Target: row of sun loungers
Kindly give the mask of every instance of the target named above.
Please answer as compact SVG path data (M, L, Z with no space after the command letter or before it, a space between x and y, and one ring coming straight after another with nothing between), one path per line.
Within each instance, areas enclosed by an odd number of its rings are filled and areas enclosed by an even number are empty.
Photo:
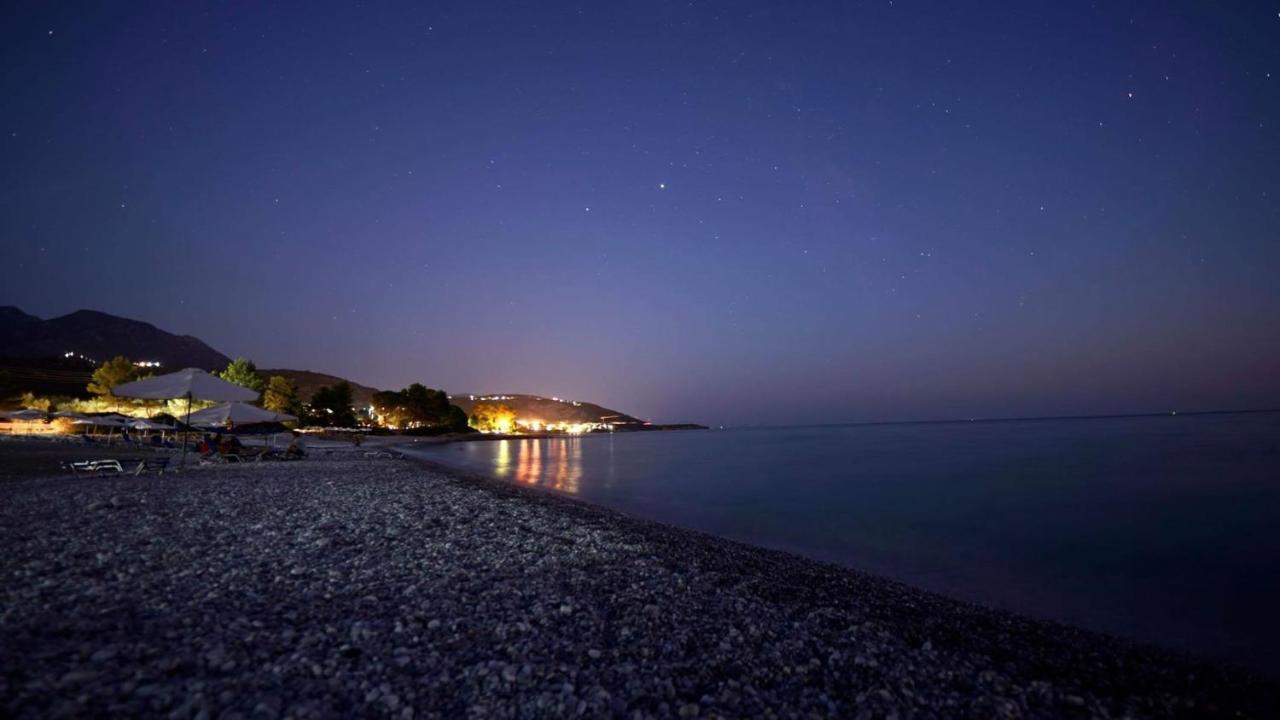
M135 476L150 472L161 474L168 468L170 459L167 455L145 458L134 458L128 459L118 458L72 462L65 464L75 475L88 475L101 476L111 474L122 475L127 472Z

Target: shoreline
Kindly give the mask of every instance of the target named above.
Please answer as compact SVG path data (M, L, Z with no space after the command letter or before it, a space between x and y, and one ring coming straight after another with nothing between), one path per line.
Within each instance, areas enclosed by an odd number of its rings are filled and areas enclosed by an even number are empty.
M691 424L676 424L653 427L646 429L620 430L611 432L605 431L595 431L576 434L560 432L488 433L452 433L435 436L416 436L399 433L388 435L371 435L366 437L365 442L372 438L385 438L383 445L405 444L410 446L414 444L435 445L474 442L486 442L506 440L554 439L604 437L650 433L661 433L711 430L706 426Z
M575 510L593 513L634 529L648 529L661 533L670 533L679 545L681 536L693 542L722 543L752 552L776 555L783 561L813 565L819 575L848 573L859 578L897 587L907 592L929 596L935 602L954 604L979 614L984 613L1013 622L1047 626L1048 631L1095 637L1100 642L1113 643L1119 648L1163 657L1174 664L1252 678L1264 685L1271 685L1280 694L1280 678L1273 678L1253 668L1139 640L1116 634L1050 619L1040 618L1010 610L963 599L849 565L808 556L797 550L771 547L650 519L598 504L540 485L525 485L456 467L420 456L405 454L404 458L425 467L432 472L472 484L497 495L508 493L524 502L544 503L566 513Z
M514 485L419 460L371 460L351 455L289 463L202 468L160 478L24 479L1 485L0 530L7 552L0 562L4 611L0 615L0 707L16 717L87 711L189 717L226 711L322 717L376 712L389 715L501 717L520 715L744 716L757 714L840 716L898 713L974 717L1196 714L1267 717L1280 709L1278 687L1253 675L1113 637L972 605L851 569L653 522L542 490Z

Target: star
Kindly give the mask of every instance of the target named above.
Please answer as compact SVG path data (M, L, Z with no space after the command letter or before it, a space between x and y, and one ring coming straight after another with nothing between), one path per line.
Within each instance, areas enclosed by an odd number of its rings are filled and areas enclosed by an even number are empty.
M661 183L661 181L658 185L659 189L666 189L666 187L665 183Z

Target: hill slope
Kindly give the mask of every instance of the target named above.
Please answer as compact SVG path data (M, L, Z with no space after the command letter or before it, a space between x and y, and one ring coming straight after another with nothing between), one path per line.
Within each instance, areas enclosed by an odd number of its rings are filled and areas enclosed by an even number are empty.
M258 374L265 380L274 375L282 376L293 380L297 385L299 398L304 402L309 402L316 391L324 386L329 386L345 379L337 376L305 370L298 370L278 368L274 369L259 369ZM353 405L358 408L367 407L371 402L372 395L380 391L378 389L362 385L353 381L347 380L352 389Z
M90 310L80 310L60 317L44 320L28 314L15 307L0 307L0 358L54 358L72 352L100 362L120 354L135 360L160 361L167 370L195 367L206 369L222 369L231 359L194 337L169 333L148 323Z
M512 393L487 393L473 395L465 394L452 396L451 402L470 414L472 407L478 402L491 402L503 404L511 407L519 418L535 418L547 422L611 422L617 424L642 424L642 421L615 410L591 403ZM504 398L499 400L484 400L495 397Z

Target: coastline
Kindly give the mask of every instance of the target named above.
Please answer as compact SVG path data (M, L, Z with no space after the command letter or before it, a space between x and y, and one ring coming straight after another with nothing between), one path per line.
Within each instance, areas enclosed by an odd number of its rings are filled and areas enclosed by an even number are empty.
M451 433L435 436L415 436L400 434L373 437L387 438L382 444L402 444L410 446L414 444L443 444L508 440L552 439L577 438L608 437L618 434L623 435L660 432L680 432L710 430L708 426L693 424L663 424L640 429L618 430L613 432L595 431L577 434L557 432L483 433Z
M375 713L397 717L555 715L723 716L842 716L902 714L985 717L1182 714L1267 717L1280 709L1276 686L1241 671L1217 667L1124 640L963 603L850 569L643 520L556 494L470 475L418 460L371 460L336 452L334 457L295 463L197 468L178 476L108 479L26 479L0 485L4 613L0 614L0 707L13 717L86 712L194 717L225 712L323 717Z

